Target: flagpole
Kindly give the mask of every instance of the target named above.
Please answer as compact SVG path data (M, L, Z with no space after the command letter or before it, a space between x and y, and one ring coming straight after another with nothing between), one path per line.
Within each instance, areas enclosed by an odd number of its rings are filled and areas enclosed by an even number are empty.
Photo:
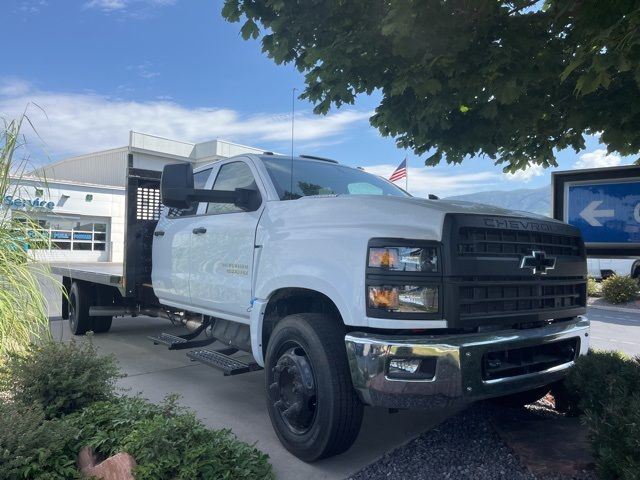
M405 179L405 191L409 192L408 191L408 186L409 168L408 159L406 155L405 157L406 172Z

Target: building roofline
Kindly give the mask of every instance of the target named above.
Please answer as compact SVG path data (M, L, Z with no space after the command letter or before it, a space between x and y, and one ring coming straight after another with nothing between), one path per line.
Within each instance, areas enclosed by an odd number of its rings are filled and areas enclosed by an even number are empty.
M131 135L136 134L142 135L168 141L194 146L197 144L195 143L186 141L178 140L158 135L142 132L140 131L130 130L130 137L131 139Z
M125 191L125 186L118 186L98 184L65 180L48 179L29 175L18 176L10 175L9 178L17 183L24 182L36 183L40 186L44 188L51 185L66 185L71 186L95 188L99 189L112 190Z
M109 149L96 151L84 154L68 157L49 163L40 166L36 166L33 170L34 172L40 170L57 166L73 160L77 160L96 155L101 154L112 152L123 151L128 151L129 146L118 147Z

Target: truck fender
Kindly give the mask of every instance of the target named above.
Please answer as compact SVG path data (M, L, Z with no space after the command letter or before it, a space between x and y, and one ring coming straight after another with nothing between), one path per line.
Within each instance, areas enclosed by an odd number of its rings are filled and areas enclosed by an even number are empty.
M303 276L295 276L290 278L282 279L271 284L271 291L267 294L263 296L251 299L250 322L250 332L252 352L254 359L260 366L264 366L264 360L262 340L263 327L265 311L270 299L274 293L280 290L290 288L310 290L324 295L333 302L345 324L351 324L351 319L349 310L343 298L328 284L317 278L307 278Z

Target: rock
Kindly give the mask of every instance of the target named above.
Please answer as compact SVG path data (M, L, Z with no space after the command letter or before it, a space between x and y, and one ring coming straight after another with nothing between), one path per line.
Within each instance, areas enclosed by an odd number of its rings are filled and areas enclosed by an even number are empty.
M97 464L98 458L94 450L89 447L83 447L78 456L78 465L83 475L103 480L135 480L133 470L136 465L135 459L130 454L122 452L112 456Z
M90 447L83 447L80 451L78 455L78 459L77 463L80 470L83 474L87 475L86 470L93 467L98 463L98 458L94 450Z

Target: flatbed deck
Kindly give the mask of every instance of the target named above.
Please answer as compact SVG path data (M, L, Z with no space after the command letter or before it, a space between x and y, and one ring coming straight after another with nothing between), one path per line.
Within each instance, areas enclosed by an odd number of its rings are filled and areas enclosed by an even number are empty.
M123 278L123 264L112 262L87 262L85 263L51 263L50 266L52 273L63 276L69 277L73 279L82 280L98 284L121 287Z

